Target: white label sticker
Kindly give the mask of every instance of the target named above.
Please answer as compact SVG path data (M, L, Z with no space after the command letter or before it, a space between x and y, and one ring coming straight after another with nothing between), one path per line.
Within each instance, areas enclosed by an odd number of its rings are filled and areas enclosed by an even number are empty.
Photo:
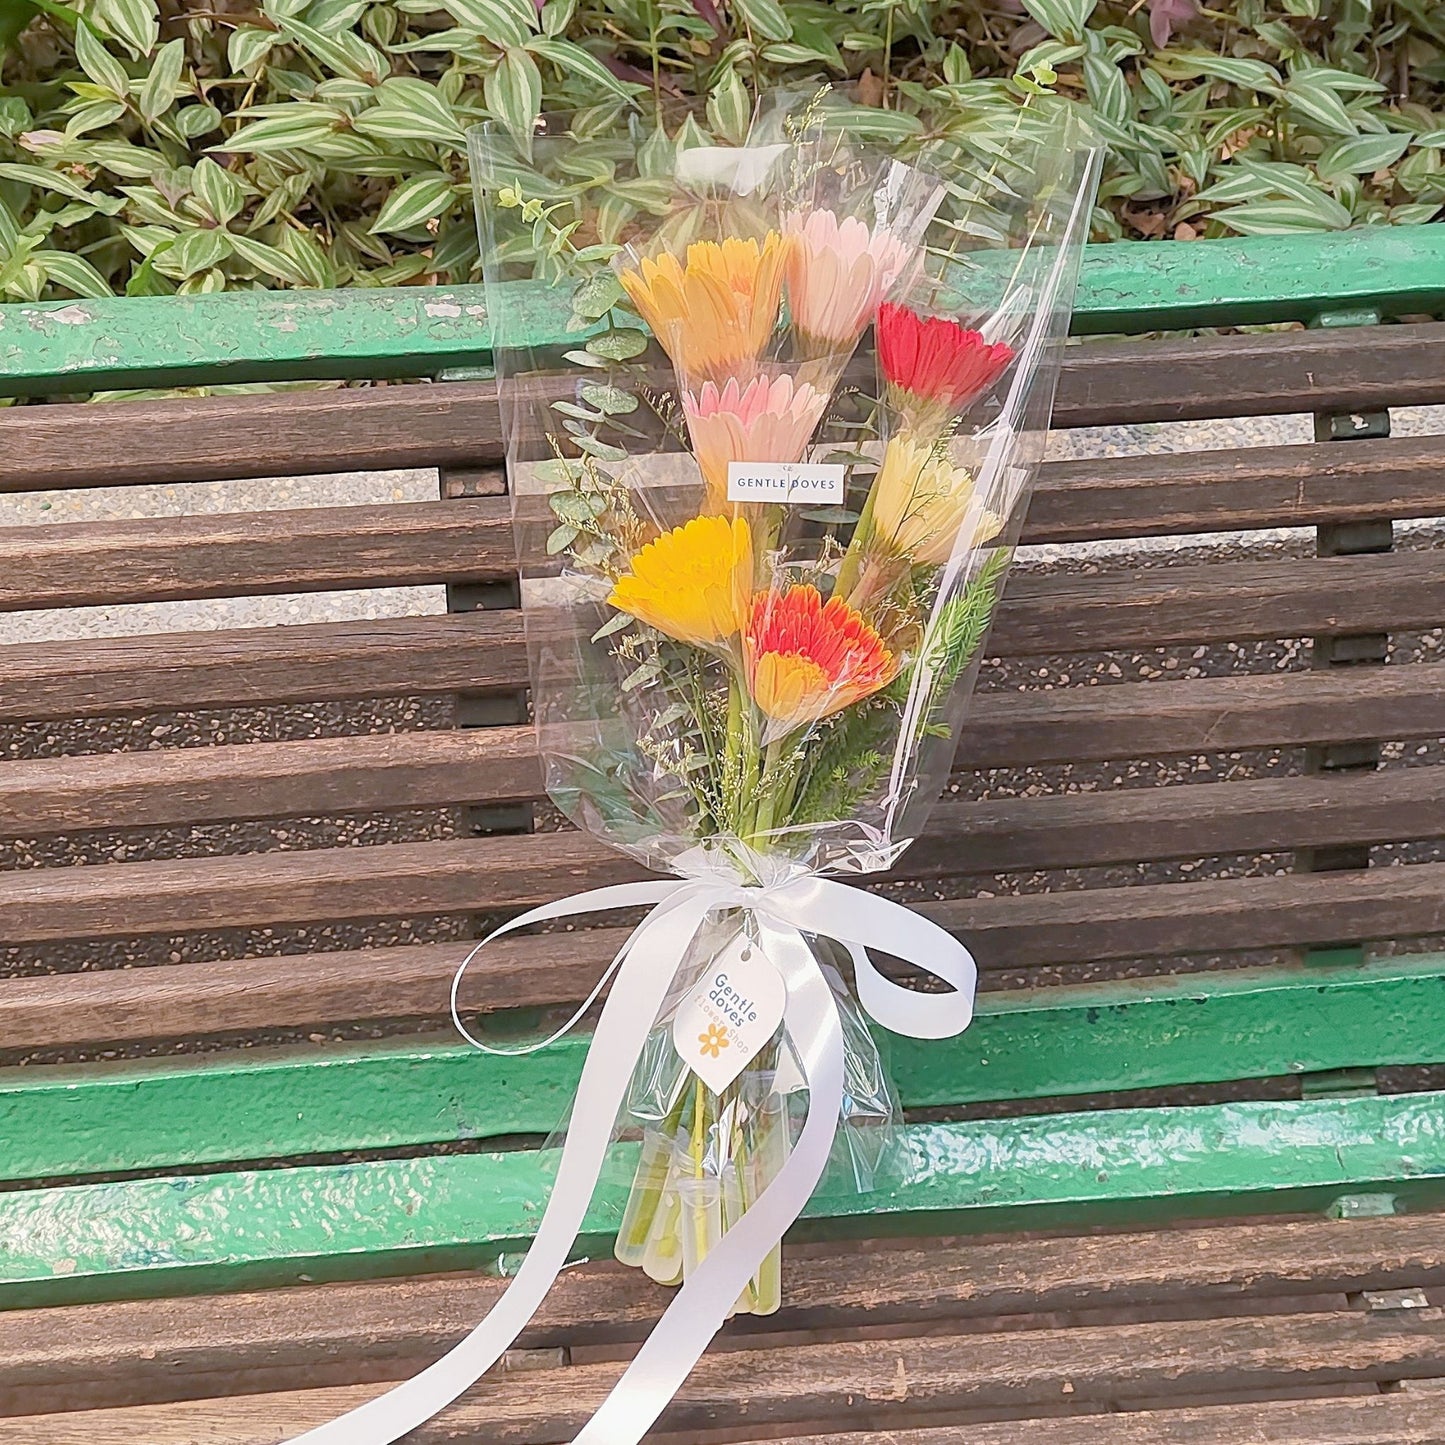
M715 1094L723 1092L769 1042L782 1019L786 1002L786 985L776 968L751 939L739 937L719 954L692 993L682 1003L673 1021L673 1042L681 1058Z
M737 502L757 502L841 504L845 496L845 468L842 464L729 462L727 500Z

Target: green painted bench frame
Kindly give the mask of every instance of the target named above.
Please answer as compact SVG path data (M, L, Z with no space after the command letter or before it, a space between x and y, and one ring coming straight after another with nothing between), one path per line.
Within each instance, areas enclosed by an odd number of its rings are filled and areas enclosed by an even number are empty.
M528 1149L318 1163L328 1156L541 1134L554 1123L576 1080L585 1040L577 1037L529 1059L489 1059L447 1039L109 1065L41 1066L0 1072L0 1183L35 1186L0 1192L0 1307L20 1307L477 1266L523 1247L538 1218L542 1176ZM953 1044L892 1040L893 1063L904 1105L915 1110L1302 1074L1320 1082L1300 1100L1122 1109L909 1125L908 1142L923 1168L909 1187L834 1207L799 1232L937 1232L1277 1211L1436 1205L1445 1195L1445 1093L1350 1094L1341 1071L1445 1062L1445 957L1364 962L1346 950L1297 969L1187 976L985 996L975 1027ZM478 289L247 295L0 307L0 389L11 395L78 394L89 390L349 377L432 377L486 366L488 338ZM1079 333L1115 333L1291 321L1330 325L1445 312L1445 226L1183 245L1094 246L1087 255L1078 310ZM602 1240L615 1217L599 1204L584 1248Z

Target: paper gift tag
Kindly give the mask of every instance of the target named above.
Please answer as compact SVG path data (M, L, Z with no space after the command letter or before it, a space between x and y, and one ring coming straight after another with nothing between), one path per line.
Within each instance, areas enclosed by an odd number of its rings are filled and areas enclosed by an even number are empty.
M845 498L845 467L840 464L809 463L729 462L728 468L727 500L734 502L772 502L788 504L841 504Z
M745 936L738 937L720 953L697 986L682 1003L673 1021L673 1042L681 1058L715 1093L721 1093L737 1078L771 1038L782 1019L786 1002L786 987L779 972L758 946Z

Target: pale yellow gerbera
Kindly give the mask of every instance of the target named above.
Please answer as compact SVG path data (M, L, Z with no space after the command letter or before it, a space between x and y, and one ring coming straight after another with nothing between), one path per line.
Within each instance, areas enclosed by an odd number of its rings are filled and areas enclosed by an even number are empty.
M698 242L688 246L683 261L669 251L619 272L618 278L635 307L685 378L722 380L759 356L775 325L779 308L787 243L777 232L769 232L762 241L732 237L719 242Z
M875 538L881 547L918 565L943 565L957 548L967 549L981 545L999 533L1004 519L982 507L976 499L973 477L968 468L953 465L947 456L903 431L889 441L874 488L872 503L872 523Z
M702 516L655 539L632 557L630 572L619 577L608 600L615 607L677 640L702 646L724 644L737 635L749 617L753 583L753 543L747 521L743 517Z

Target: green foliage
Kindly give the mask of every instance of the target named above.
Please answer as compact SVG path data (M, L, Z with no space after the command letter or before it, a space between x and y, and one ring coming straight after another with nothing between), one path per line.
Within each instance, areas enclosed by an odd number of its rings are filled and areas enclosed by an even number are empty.
M897 148L984 159L999 111L1046 87L1089 112L1113 150L1094 227L1096 238L1251 233L1430 221L1445 203L1445 11L1433 0L1255 0L1209 9L1188 0L1150 0L1149 8L1103 0L959 0L389 0L267 0L202 7L184 0L0 0L0 299L271 287L371 286L468 280L477 270L463 132L488 118L525 137L539 109L584 109L599 133L629 107L666 125L668 143L652 151L653 178L666 172L672 145L741 138L758 88L832 78L854 84L858 131ZM605 172L578 174L573 189L598 201L608 240L650 199L646 165L642 180L608 188Z

